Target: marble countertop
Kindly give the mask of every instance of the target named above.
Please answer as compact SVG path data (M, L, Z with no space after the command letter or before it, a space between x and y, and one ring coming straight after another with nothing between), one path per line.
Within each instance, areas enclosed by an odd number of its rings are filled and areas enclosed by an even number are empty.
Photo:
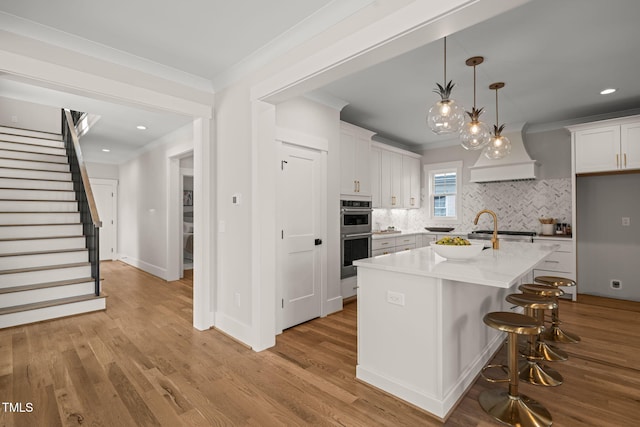
M463 236L467 237L468 231L458 231L454 230L450 232L433 232L426 230L406 231L397 230L393 232L385 232L381 233L376 231L373 232L372 238L375 239L386 238L400 236L423 234L432 235L442 235Z
M556 244L540 242L534 243L508 242L500 242L500 250L485 249L477 256L469 260L459 261L448 260L435 254L430 247L425 247L354 261L354 265L360 268L368 268L437 278L478 284L503 288L508 288L523 275L531 270L560 246Z

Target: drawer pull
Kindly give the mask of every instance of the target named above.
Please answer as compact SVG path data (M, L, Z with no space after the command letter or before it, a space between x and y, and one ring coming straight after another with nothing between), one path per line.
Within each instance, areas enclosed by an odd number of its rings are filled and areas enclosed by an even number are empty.
M548 260L546 260L545 263L560 263L560 261Z

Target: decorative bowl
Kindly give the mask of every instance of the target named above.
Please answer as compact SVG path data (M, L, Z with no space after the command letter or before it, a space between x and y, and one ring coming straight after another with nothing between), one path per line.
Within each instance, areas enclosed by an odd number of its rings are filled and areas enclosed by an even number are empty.
M451 260L464 260L472 258L481 253L484 247L484 242L469 242L472 244L463 246L435 244L437 242L430 242L430 244L436 254L444 258Z
M449 232L454 230L454 227L425 227L425 229L431 232Z

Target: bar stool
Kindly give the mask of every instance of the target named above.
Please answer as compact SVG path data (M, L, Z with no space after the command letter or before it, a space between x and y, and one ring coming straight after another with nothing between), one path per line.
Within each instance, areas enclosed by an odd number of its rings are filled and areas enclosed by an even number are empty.
M544 341L544 332L537 339L535 347L535 351L543 355L545 361L564 361L568 359L568 354L564 351L557 347L549 344ZM519 286L519 290L525 294L538 295L545 297L551 297L557 305L557 298L564 294L563 290L553 286L541 284L524 284ZM540 310L538 313L538 320L544 324L544 311Z
M529 316L508 312L492 312L485 315L483 320L488 326L508 333L508 368L509 378L497 380L484 377L493 382L509 382L508 391L496 389L483 391L479 396L479 403L485 412L502 422L513 426L532 427L552 426L552 419L548 410L538 402L518 392L518 335L539 335L544 328L539 321ZM485 370L496 365L488 365L482 370L483 378Z
M528 345L524 352L525 360L519 366L519 379L534 385L551 386L558 386L562 384L563 378L559 372L546 365L539 363L544 359L544 355L536 351L536 344L540 339L540 334L535 336L531 334L528 338ZM536 318L542 324L544 320L544 309L550 310L557 306L552 297L532 294L510 294L505 298L508 302L524 308L526 315Z
M581 340L578 335L562 330L559 326L561 322L559 316L559 307L552 311L552 319L551 326L544 334L544 338L548 340L565 343L576 343ZM533 281L558 288L562 286L572 287L577 285L574 280L568 278L555 276L536 276Z

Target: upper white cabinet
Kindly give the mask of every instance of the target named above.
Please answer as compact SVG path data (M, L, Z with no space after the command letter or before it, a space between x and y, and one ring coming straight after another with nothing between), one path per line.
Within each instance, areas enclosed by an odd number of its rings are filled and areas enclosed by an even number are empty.
M420 155L373 141L371 159L373 189L372 200L374 208L401 208L408 209L420 207Z
M420 158L412 157L403 154L403 204L405 208L420 208L420 167L421 163Z
M340 145L341 178L340 181L341 194L351 196L371 196L371 138L375 133L345 122L341 122Z
M601 121L568 127L572 134L575 163L575 173L579 174L584 173L609 172L622 171L634 169L640 169L640 115L627 118Z

